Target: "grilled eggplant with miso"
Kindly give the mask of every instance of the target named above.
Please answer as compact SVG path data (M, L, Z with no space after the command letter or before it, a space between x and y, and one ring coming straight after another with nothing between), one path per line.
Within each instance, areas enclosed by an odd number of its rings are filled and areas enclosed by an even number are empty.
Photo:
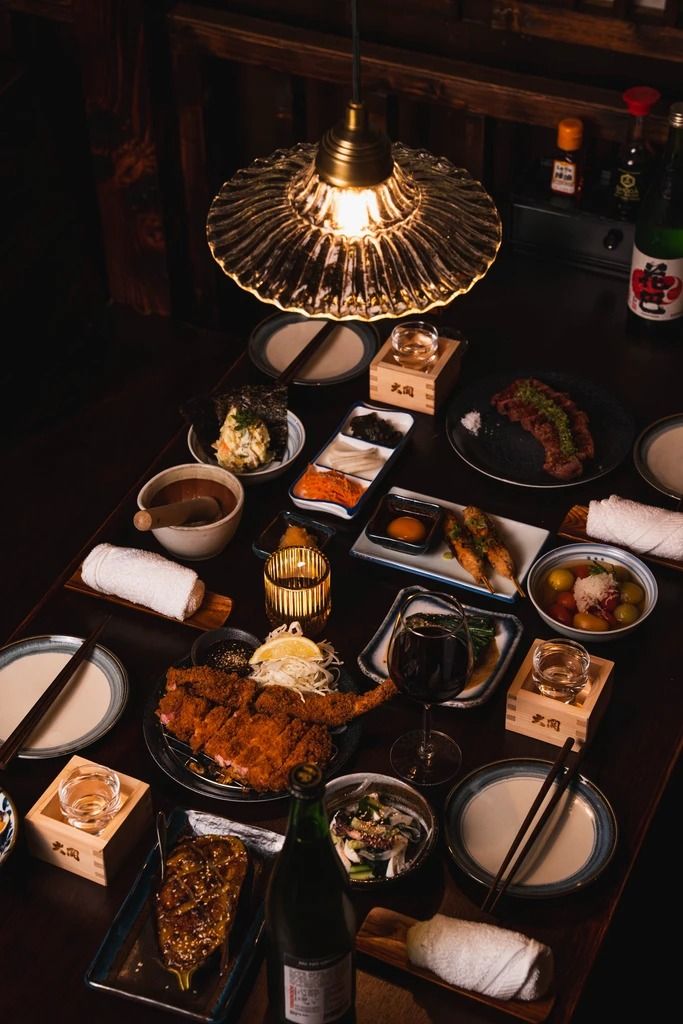
M156 895L155 907L158 939L163 962L166 968L177 976L181 990L189 990L193 973L217 950L224 946L235 917L241 889L248 867L247 852L242 842L234 836L205 835L181 840L167 858L163 881Z

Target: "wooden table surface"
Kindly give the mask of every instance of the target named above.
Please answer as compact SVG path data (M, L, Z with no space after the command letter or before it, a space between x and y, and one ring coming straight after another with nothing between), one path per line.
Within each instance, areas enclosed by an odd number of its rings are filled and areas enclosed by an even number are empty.
M596 647L596 652L616 661L615 687L608 711L586 756L583 770L612 803L619 825L619 845L612 863L594 884L567 898L539 901L501 900L497 922L548 942L556 958L557 998L550 1020L555 1024L571 1019L680 750L683 693L675 668L682 575L654 567L659 587L657 611L632 636ZM613 327L623 282L599 281L592 290L571 296L540 267L530 279L527 263L493 272L458 321L472 340L460 380L467 382L494 370L533 367L570 370L608 386L634 413L638 427L680 409L681 349L634 342ZM153 841L150 833L106 889L30 858L21 844L2 871L4 952L3 1018L15 1022L44 1019L46 1011L55 1023L92 1020L112 1024L124 1014L129 1024L170 1020L169 1015L86 988L82 978ZM166 667L186 654L197 633L188 627L65 590L59 581L12 636L48 633L87 635L107 609L114 613L103 642L123 660L130 677L130 697L123 716L111 732L84 752L89 758L150 782L157 807L185 806L221 812L226 817L284 831L286 801L251 804L207 800L177 785L159 769L146 750L140 726L143 708ZM555 531L570 505L615 493L655 503L658 496L638 477L629 458L607 477L571 488L540 491L502 484L477 473L453 454L445 435L442 413L435 418L418 415L415 433L386 481L446 500L477 504L491 512ZM423 580L349 558L348 551L371 509L351 523L331 519L338 532L329 550L333 576L333 612L326 632L357 679L362 680L355 658L377 627L399 588ZM511 606L459 590L469 603L517 614L524 624L524 637L501 685L488 703L472 710L435 710L434 725L458 738L464 754L463 773L501 757L553 756L554 748L504 730L505 692L532 639L551 635L527 600ZM263 609L262 563L251 551L252 540L280 509L291 507L287 494L292 475L247 490L245 515L234 540L220 557L197 566L208 587L235 599L230 624L263 636L268 628ZM422 1022L456 1017L463 1022L504 1019L500 1014L362 957L359 962L357 1012L359 1024L387 1020ZM450 864L442 837L435 855L420 873L385 895L355 900L360 921L374 901L421 918L441 911L475 918L484 891ZM367 397L367 377L332 388L291 388L290 406L306 424L306 446L296 470L321 446L353 401ZM388 749L394 738L419 721L419 711L401 698L365 717L360 747L346 769L389 772ZM66 761L16 759L1 779L24 814ZM132 528L136 486L91 541L156 547ZM233 1019L246 1022L268 1019L263 966L255 968ZM182 430L149 471L190 460ZM263 380L243 355L230 372L231 382ZM21 982L30 963L40 964L40 980ZM429 792L439 815L448 786Z

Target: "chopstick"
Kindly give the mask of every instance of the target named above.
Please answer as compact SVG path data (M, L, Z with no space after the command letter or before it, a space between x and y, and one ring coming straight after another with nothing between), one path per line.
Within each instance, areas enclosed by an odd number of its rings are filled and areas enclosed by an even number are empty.
M502 877L556 778L565 767L565 763L574 743L574 738L569 736L561 748L518 831L513 840L487 893L481 906L482 911L492 912L501 896L502 896L548 820L553 810L575 773L579 758L572 768L567 768L555 791L542 812L534 828L502 882Z
M0 770L6 769L12 759L25 744L33 731L68 683L79 666L89 655L111 617L109 614L81 644L40 697L27 713L0 747Z
M323 325L313 336L276 379L276 384L283 385L289 384L295 377L299 371L318 350L336 327L339 326L338 321L327 321Z

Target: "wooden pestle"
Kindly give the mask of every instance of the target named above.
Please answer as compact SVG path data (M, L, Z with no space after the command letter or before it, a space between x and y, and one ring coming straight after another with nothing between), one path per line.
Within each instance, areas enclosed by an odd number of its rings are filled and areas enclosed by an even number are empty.
M136 528L141 531L147 531L163 527L186 525L192 522L198 524L212 522L223 515L221 506L215 498L209 497L198 497L191 499L179 501L156 507L140 510L134 515L133 521Z

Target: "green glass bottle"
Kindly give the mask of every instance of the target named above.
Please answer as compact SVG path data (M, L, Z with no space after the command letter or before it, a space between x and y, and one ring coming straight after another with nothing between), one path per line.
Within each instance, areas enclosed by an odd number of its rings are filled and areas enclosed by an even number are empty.
M629 284L628 306L629 326L635 333L660 337L683 338L683 101L672 105L669 112L669 136L661 166L644 199L637 219Z
M331 840L324 802L324 783L320 768L310 764L300 764L290 772L289 787L292 799L286 840L273 870L267 891L265 916L268 945L268 984L271 1007L276 1021L300 1024L348 1024L355 1021L355 918L349 895L349 881Z

